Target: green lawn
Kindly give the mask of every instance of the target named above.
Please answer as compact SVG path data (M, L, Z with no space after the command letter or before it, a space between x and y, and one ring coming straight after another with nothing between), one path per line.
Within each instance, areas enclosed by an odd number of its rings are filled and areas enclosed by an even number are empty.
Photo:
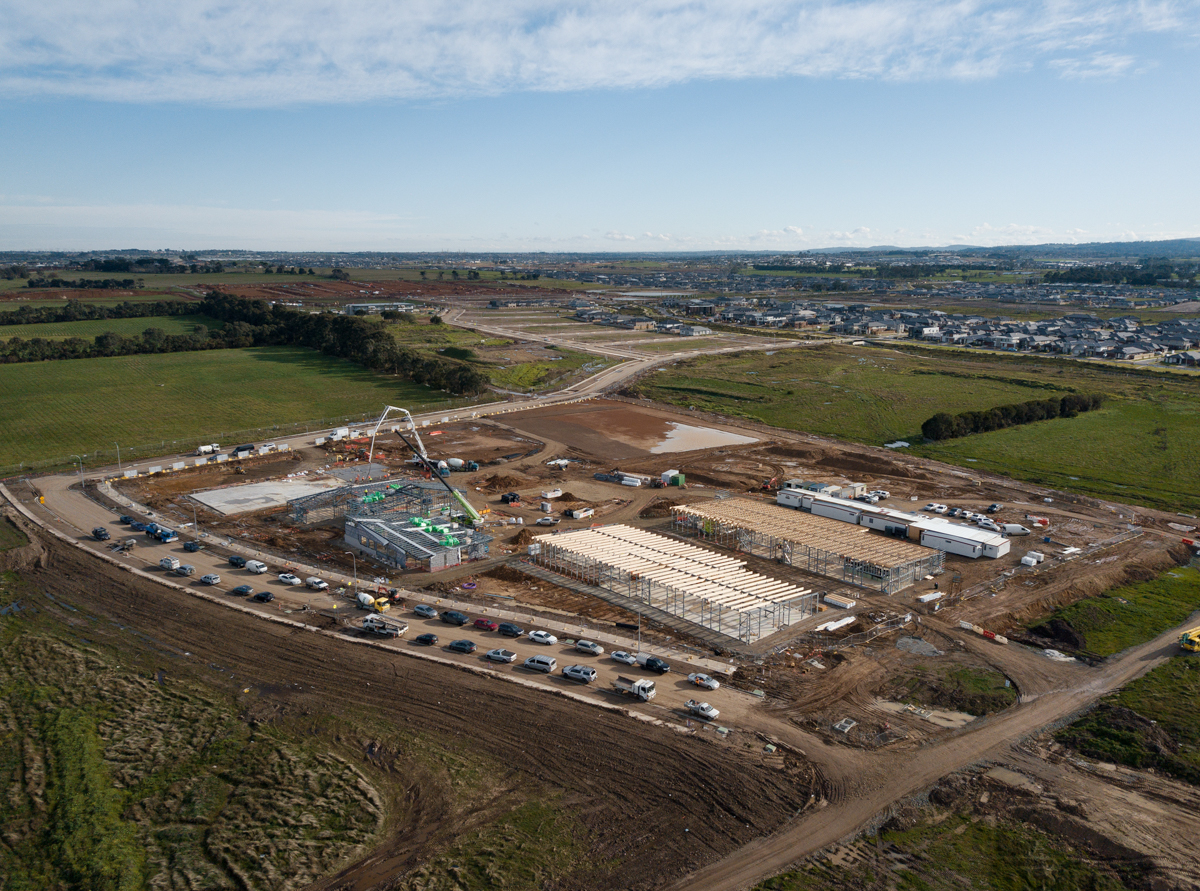
M104 333L113 333L129 336L142 333L146 328L160 328L168 334L191 334L197 325L203 325L212 330L220 329L223 323L202 315L177 316L75 321L71 322L0 326L0 340L17 337L27 340L35 338L60 339L71 337L93 338Z
M1200 432L1200 381L1193 377L1042 358L977 354L959 350L932 351L829 345L767 354L749 353L686 360L645 379L637 388L649 398L757 420L771 425L879 445L899 438L912 443L914 454L1102 497L1194 512L1200 510L1200 465L1194 459L1194 445ZM1108 400L1103 408L1072 419L1060 419L923 445L920 424L939 411L956 413L1072 393L1102 393Z
M115 443L120 443L123 459L179 451L202 442L258 439L306 429L305 421L316 422L316 428L352 417L356 420L377 416L385 404L416 407L451 404L447 395L403 380L377 375L350 363L302 348L269 347L259 348L2 365L0 373L0 469L13 473L21 465L73 462L72 454L87 455L87 463L115 461Z

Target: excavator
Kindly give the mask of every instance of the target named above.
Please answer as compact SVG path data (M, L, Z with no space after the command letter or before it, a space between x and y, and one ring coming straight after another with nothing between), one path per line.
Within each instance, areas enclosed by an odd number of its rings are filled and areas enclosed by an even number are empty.
M1181 633L1180 646L1184 651L1193 652L1200 652L1200 625Z
M405 408L387 405L372 431L370 447L368 455L368 469L373 459L376 435L390 412L397 412L407 420L409 429L415 443L409 441L397 428L395 432L420 460L425 469L429 471L431 478L436 479L444 485L470 519L472 524L478 526L484 524L484 518L467 500L464 495L449 484L442 476L436 463L430 460L411 413Z

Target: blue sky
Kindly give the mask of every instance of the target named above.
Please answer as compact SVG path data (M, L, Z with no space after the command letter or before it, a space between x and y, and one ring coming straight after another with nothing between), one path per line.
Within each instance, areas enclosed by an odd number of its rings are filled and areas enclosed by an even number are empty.
M561 2L535 0L362 2L351 5L289 0L260 2L0 0L0 249L237 248L276 250L789 250L833 246L1035 243L1200 236L1200 0L1130 3L955 0Z

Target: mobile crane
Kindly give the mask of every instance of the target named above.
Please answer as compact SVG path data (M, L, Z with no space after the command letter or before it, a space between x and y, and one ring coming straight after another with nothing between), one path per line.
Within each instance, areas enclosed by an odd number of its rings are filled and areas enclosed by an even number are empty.
M370 448L368 456L368 470L372 463L376 435L391 411L400 413L408 423L409 430L415 443L411 442L395 427L395 432L420 460L431 476L443 484L470 519L473 525L482 525L484 521L483 517L476 509L472 507L463 494L446 482L442 476L436 463L430 460L411 413L405 408L387 405L372 430Z

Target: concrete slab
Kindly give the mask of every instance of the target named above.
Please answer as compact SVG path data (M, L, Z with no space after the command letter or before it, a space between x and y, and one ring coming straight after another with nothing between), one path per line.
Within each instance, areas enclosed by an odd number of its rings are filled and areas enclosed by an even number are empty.
M210 508L225 516L286 505L288 500L331 490L346 485L340 478L326 478L283 479L232 486L196 493L193 497Z

